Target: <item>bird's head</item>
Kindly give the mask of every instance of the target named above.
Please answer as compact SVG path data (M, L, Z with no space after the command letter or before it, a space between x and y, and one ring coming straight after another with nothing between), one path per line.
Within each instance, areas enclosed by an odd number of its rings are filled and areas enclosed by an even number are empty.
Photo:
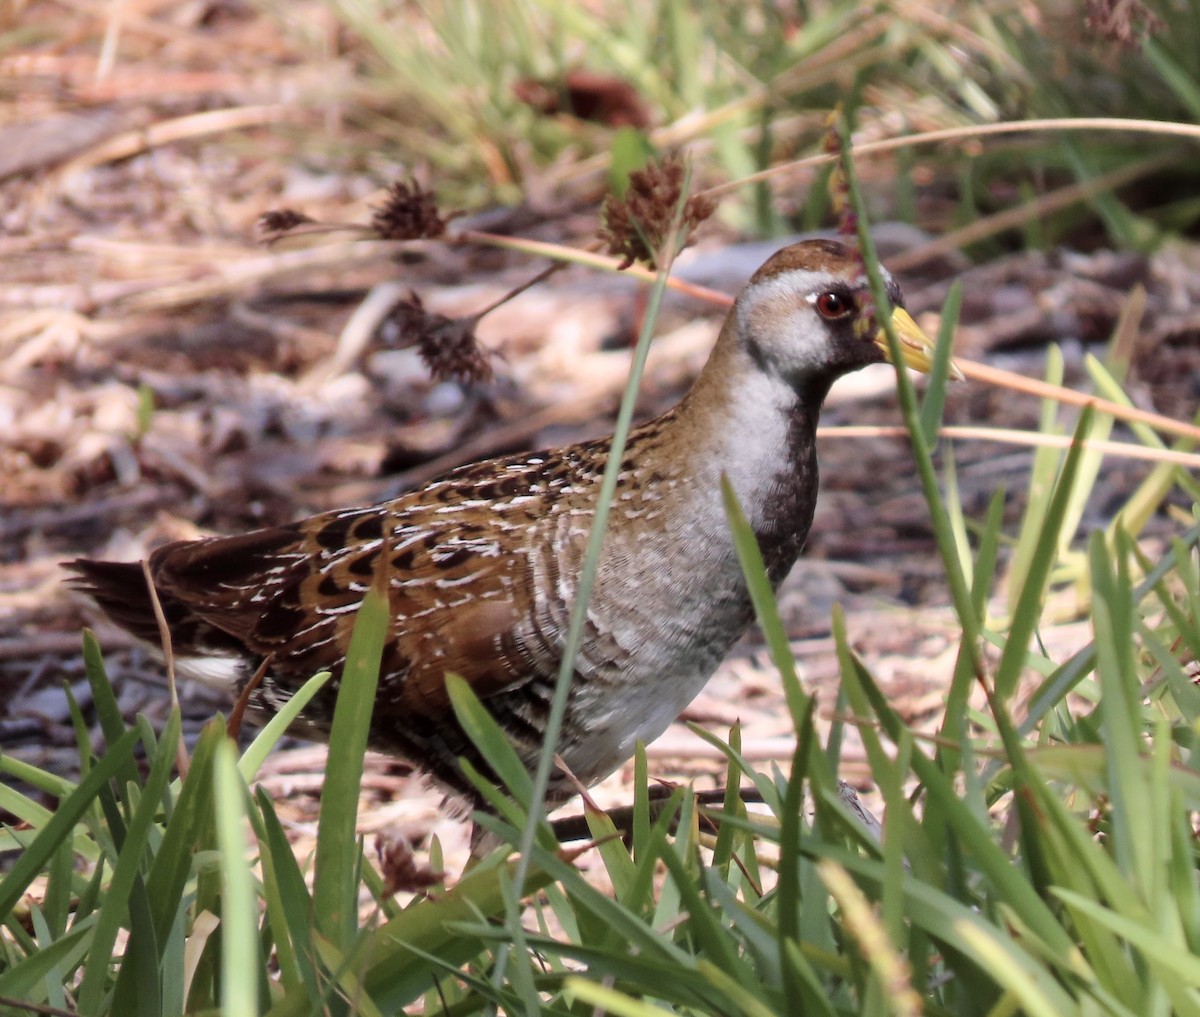
M798 389L814 385L827 387L836 377L867 365L891 359L885 331L877 317L862 259L853 249L833 240L807 240L779 250L758 269L738 299L731 316L736 336L759 367ZM892 323L899 338L905 365L924 374L931 369L934 344L905 310L899 285L886 270L882 271L892 309ZM952 364L951 376L962 376Z

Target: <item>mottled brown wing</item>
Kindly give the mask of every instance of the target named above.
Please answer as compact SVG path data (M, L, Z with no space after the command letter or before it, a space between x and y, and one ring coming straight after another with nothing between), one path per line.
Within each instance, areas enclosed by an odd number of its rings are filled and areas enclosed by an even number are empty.
M272 657L271 680L276 687L297 687L322 668L340 671L360 604L379 567L387 571L391 626L380 673L379 714L441 716L449 708L444 677L448 670L462 675L482 698L516 686L526 678L514 630L530 608L528 562L522 549L505 546L488 527L462 513L439 514L438 507L411 497L371 508L326 513L287 527L163 548L152 560L156 583L164 593L213 626L237 638L256 658Z

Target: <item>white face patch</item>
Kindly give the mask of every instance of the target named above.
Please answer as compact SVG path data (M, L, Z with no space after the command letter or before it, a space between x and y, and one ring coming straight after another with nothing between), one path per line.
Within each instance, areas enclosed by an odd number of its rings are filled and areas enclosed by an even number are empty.
M737 324L739 333L785 375L797 375L821 370L830 364L835 348L830 342L830 324L817 310L816 303L821 294L850 287L855 290L866 287L866 280L862 276L849 281L845 276L824 270L789 269L757 280L744 291L737 305ZM890 274L883 270L885 285L894 286Z
M738 306L738 331L744 338L785 371L802 371L819 369L825 362L828 351L828 333L807 298L836 281L829 274L798 270L761 280L744 292Z

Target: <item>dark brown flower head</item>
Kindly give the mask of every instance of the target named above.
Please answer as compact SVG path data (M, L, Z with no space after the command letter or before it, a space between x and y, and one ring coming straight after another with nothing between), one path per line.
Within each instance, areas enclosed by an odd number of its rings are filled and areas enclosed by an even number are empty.
M832 111L827 120L823 146L824 153L834 157L836 161L828 181L828 187L831 209L837 220L839 234L854 244L858 228L858 217L852 205L846 163L848 157L839 128L841 113L840 108Z
M269 243L276 241L302 225L312 224L316 221L309 216L296 210L287 208L266 211L259 217L257 225L262 238Z
M1140 0L1085 0L1085 24L1089 31L1101 38L1114 43L1121 49L1135 49L1140 47L1144 36L1163 32L1165 27L1164 22Z
M427 865L418 863L412 847L407 840L397 837L380 835L376 839L376 850L381 872L384 878L384 894L389 896L396 893L419 893L440 882L445 878L444 872L436 872Z
M859 216L853 204L850 183L852 167L848 129L840 105L832 110L827 118L823 147L824 152L834 158L835 162L828 180L828 187L831 209L837 220L837 233L845 240L862 275L867 275L867 268L859 243ZM861 312L854 321L854 329L859 338L867 339L877 331L873 299L869 291L862 297Z
M644 130L652 126L653 118L646 104L633 86L620 78L583 69L567 71L559 82L525 78L518 80L513 87L514 94L521 101L544 115L564 114L612 127L631 126Z
M371 226L381 240L413 240L439 237L444 233L448 219L440 215L433 192L423 189L412 179L408 181L396 181L391 184L384 204L373 210Z
M485 352L479 345L474 332L480 317L452 318L425 310L417 293L411 293L408 299L397 304L390 313L384 325L396 334L392 345L402 349L415 345L433 377L439 380L455 379L470 384L491 379L492 369Z
M831 209L837 221L837 231L855 251L858 261L862 261L858 246L859 217L853 205L850 184L851 168L850 161L852 157L847 137L843 136L844 123L840 106L832 111L827 119L825 135L823 141L823 151L835 159L827 184Z
M606 197L602 209L602 224L598 234L610 254L622 258L622 270L638 260L655 269L659 268L659 258L665 253L672 256L688 242L695 227L715 212L716 200L699 194L688 198L684 204L677 232L680 241L676 251L663 252L664 246L671 235L676 213L687 177L685 163L677 156L668 156L658 162L652 161L644 168L631 173L625 198Z

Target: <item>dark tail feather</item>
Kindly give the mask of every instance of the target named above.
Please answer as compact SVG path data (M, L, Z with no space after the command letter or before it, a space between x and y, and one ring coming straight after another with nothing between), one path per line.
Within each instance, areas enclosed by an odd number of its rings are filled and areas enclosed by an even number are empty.
M76 574L67 581L72 588L91 597L109 618L138 638L148 642L158 642L157 625L141 564L101 561L80 558L63 564L64 568Z
M91 597L110 620L140 640L156 646L161 642L159 628L141 563L100 561L81 558L63 563L64 568L76 574L67 581L72 588ZM185 605L160 593L160 602L169 626L174 630L191 614Z

